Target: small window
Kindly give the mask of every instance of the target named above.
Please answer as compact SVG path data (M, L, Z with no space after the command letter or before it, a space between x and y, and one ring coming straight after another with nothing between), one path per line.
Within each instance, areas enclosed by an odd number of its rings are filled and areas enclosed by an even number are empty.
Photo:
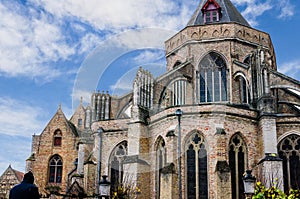
M219 14L217 10L209 10L205 12L205 23L215 22L219 21Z
M204 23L208 23L217 22L220 20L221 14L221 8L218 3L214 0L210 0L206 2L202 9L204 19Z
M54 140L54 146L61 146L61 137L55 137Z
M78 119L78 127L81 127L82 125L82 119Z
M56 130L58 131L55 131L54 136L53 145L56 147L58 147L62 145L62 134L60 130Z

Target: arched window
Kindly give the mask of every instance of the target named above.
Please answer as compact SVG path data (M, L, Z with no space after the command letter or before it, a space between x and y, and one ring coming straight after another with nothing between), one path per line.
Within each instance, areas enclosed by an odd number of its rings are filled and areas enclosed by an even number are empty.
M232 195L232 199L244 199L244 187L242 177L243 179L243 173L245 172L247 163L246 164L247 157L246 150L246 146L242 138L239 134L236 134L231 138L229 146L229 164L231 172L231 177Z
M248 104L249 102L249 93L247 83L245 79L242 75L238 75L235 79L235 81L238 93L237 92L239 99L240 103L244 104Z
M197 97L199 102L212 102L227 101L227 89L226 64L223 58L218 54L214 52L211 52L202 59L199 65L199 69L197 72Z
M122 183L123 179L123 172L124 174L123 163L124 159L127 154L127 142L125 141L116 146L111 155L110 160L110 164L111 180L111 184L115 186L110 188L112 188L112 190L115 190L120 183Z
M186 144L186 181L187 186L186 187L187 191L186 192L188 199L208 199L208 173L207 168L208 170L207 163L207 148L205 143L204 138L199 132L194 132L189 138Z
M62 181L62 176L63 162L60 156L59 155L55 155L50 159L49 164L49 178L48 182L51 183L61 183Z
M62 144L62 132L60 130L56 130L54 133L53 146L61 146Z
M300 173L300 136L295 134L293 134L288 136L281 141L278 146L279 157L283 159L283 166L284 184L284 188L285 192L288 192L291 188L294 189L299 189L300 187L300 177L299 179Z
M182 105L186 104L186 99L187 81L185 80L178 80L169 86L169 88L171 95L171 105L174 106L178 105Z
M165 142L162 137L158 138L156 150L156 198L160 198L160 173L161 169L165 166L166 162L166 149Z

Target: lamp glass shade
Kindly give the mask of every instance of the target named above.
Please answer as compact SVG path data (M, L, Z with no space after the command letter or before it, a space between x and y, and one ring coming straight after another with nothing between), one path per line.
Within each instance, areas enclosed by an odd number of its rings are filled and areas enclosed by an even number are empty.
M100 196L109 196L110 194L110 185L108 184L100 184L99 188Z
M251 180L250 181L244 180L244 189L246 194L253 194L255 189L254 190L255 181Z
M255 185L256 179L251 173L253 172L250 170L246 170L246 173L243 179L245 193L248 194L253 194L255 190Z
M100 196L109 196L110 194L110 184L111 184L108 180L107 182L107 177L108 176L104 175L103 174L102 179L99 183L99 192Z

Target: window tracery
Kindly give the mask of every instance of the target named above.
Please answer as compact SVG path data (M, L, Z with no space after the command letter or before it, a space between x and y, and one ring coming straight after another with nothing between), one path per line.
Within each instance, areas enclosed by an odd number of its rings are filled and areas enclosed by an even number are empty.
M300 187L300 177L299 179L300 173L300 136L295 134L292 134L283 139L278 145L278 147L279 157L283 160L284 190L288 192L291 188L294 189L299 189Z
M125 142L122 142L116 146L111 155L110 162L111 181L112 185L114 185L116 186L111 188L114 190L115 190L117 186L121 183L122 183L123 179L124 175L123 177L124 171L123 164L125 156L128 154L127 149L127 141L123 141Z
M199 132L194 132L188 139L186 146L186 178L187 198L192 199L208 199L208 179L207 150L204 138Z
M49 178L48 182L51 183L61 183L62 181L62 176L63 162L60 156L59 155L55 155L50 159L49 164Z
M204 57L200 62L199 66L199 70L197 72L197 98L200 103L207 102L212 102L227 101L227 83L226 64L223 58L218 53L212 52Z
M246 163L247 157L246 146L242 138L239 134L235 134L231 139L229 145L229 165L231 172L231 181L232 195L232 199L244 199L244 194L243 175L246 169L247 161Z

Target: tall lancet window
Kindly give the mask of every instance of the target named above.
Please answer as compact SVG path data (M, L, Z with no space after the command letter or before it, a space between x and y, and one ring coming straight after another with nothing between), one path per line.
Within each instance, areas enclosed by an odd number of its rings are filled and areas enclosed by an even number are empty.
M59 155L55 155L50 159L49 164L49 178L48 182L51 183L62 183L62 176L63 162L60 156Z
M156 198L160 198L160 177L161 179L160 173L161 169L165 166L166 162L166 149L165 142L162 137L159 137L157 141L156 150Z
M208 54L200 61L199 68L197 72L197 96L198 100L200 103L207 102L214 102L227 101L227 86L226 65L225 61L222 57L222 56L217 53L213 52L212 52Z
M208 199L208 180L207 149L204 138L199 132L194 132L188 139L186 146L186 183L186 189L187 189L186 193L188 199Z
M110 157L110 168L111 184L115 186L110 187L113 189L114 191L121 182L122 184L124 171L123 167L123 163L124 159L127 154L127 142L125 141L117 145L113 151Z
M243 104L247 104L249 103L250 93L249 95L249 90L248 88L246 79L242 75L238 75L235 79L235 86L237 90L236 91L236 96L238 96L239 100L240 103Z
M242 178L246 168L247 162L246 163L247 157L246 150L246 146L242 138L239 134L236 134L231 138L230 142L229 147L229 164L231 172L231 177L232 195L232 199L244 199L244 187Z
M186 97L187 85L187 81L185 80L178 80L172 83L169 87L171 95L171 105L175 106L178 105L182 105L186 104Z
M279 157L283 159L284 190L287 192L292 188L293 189L300 189L300 140L300 136L295 134L292 134L283 139L278 145Z

